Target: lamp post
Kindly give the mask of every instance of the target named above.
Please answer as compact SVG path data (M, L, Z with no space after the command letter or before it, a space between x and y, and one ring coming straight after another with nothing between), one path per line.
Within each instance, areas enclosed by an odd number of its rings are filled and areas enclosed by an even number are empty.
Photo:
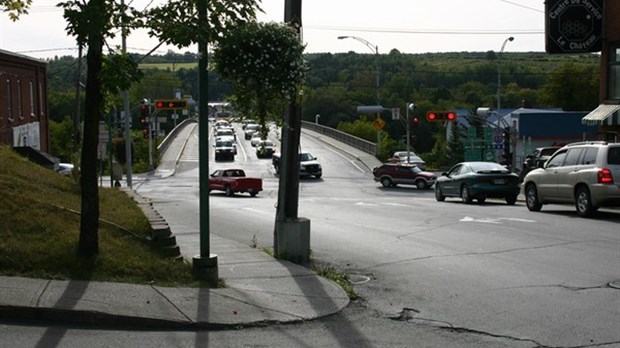
M501 62L504 49L508 41L514 41L514 36L513 38L512 36L505 39L502 45L499 53L498 64L498 73L497 94L497 110L498 114L501 106L500 100L501 80Z
M362 43L368 47L375 55L376 85L375 83L376 90L376 104L380 106L379 88L380 84L380 80L379 59L378 46L373 44L366 40L362 38L355 36L338 36L339 40L350 38L358 41Z
M362 38L355 36L338 36L338 40L348 39L348 38L356 40L362 43L368 47L372 51L375 56L376 83L375 85L376 91L376 106L382 105L380 103L379 86L380 88L380 79L379 60L378 45L374 45L368 41ZM381 132L379 129L377 132L377 154L379 154L381 150ZM376 115L379 117L379 114Z

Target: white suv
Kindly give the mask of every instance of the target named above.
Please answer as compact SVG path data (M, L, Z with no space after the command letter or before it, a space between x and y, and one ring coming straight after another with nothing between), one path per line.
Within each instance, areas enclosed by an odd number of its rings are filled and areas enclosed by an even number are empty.
M558 150L543 166L528 173L524 178L523 185L527 208L531 211L540 211L543 204L552 203L571 203L575 205L578 214L583 217L590 217L602 206L620 206L620 143L592 142L571 143Z

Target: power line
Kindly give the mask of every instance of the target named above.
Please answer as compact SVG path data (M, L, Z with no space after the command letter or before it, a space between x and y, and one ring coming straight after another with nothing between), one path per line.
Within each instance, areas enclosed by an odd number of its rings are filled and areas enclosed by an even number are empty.
M366 32L403 34L448 34L452 35L456 34L463 35L505 35L509 34L520 35L526 35L533 34L537 35L546 33L543 29L530 30L524 29L485 30L469 30L447 29L409 29L387 28L371 28L349 27L325 26L318 26L306 25L305 28L308 29L322 30L343 31Z

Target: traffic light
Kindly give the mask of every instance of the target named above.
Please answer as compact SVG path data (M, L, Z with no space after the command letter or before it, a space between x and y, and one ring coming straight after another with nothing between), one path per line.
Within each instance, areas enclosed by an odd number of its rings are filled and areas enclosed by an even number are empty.
M143 130L143 137L145 138L149 138L149 134L150 132L148 128L144 129Z
M427 121L432 122L440 122L447 121L451 122L456 120L456 113L453 111L431 111L427 112L426 117Z
M420 121L418 117L413 117L412 122L413 126L416 127L419 125Z
M148 129L149 125L149 106L144 104L140 105L140 124L142 129Z
M181 99L176 99L172 100L156 100L154 103L156 109L161 110L183 109L187 109L188 105L187 100Z

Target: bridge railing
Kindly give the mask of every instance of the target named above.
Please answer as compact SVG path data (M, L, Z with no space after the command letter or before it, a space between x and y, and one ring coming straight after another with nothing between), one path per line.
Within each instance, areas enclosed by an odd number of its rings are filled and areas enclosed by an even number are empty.
M302 121L302 127L315 132L331 137L341 142L349 145L367 153L372 155L376 154L377 147L375 143L366 140L335 129L317 124L312 122Z

